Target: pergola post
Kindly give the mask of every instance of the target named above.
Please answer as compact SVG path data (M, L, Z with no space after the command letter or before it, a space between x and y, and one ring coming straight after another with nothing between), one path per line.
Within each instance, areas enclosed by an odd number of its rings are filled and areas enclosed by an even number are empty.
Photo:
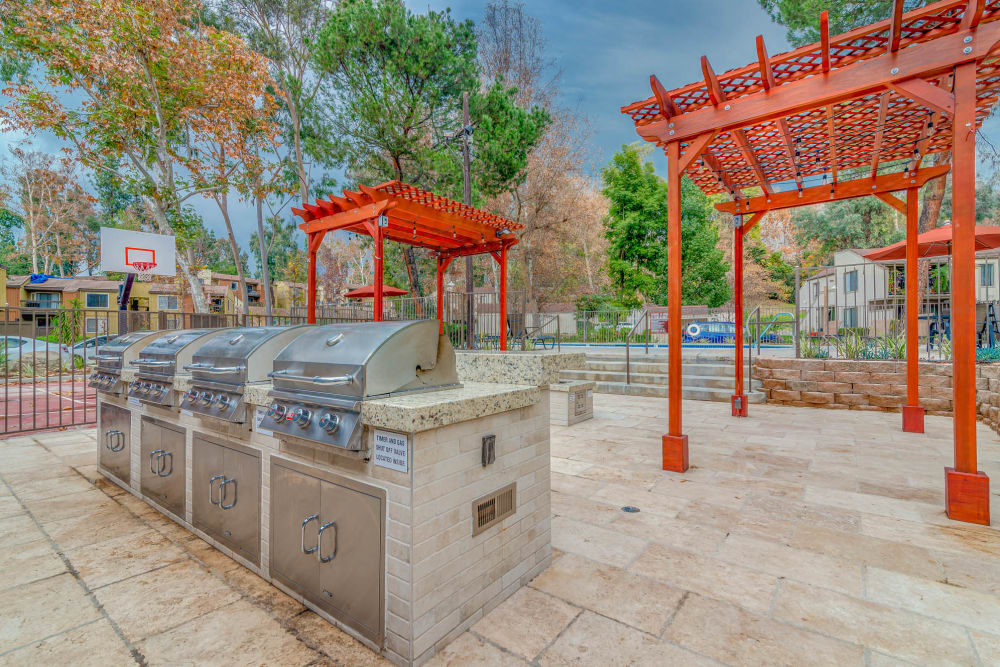
M918 266L918 188L908 188L906 199L906 246L905 275L906 353L907 403L902 407L902 427L904 432L924 433L924 410L919 403L919 352L918 325L919 306L918 291L919 287Z
M451 261L451 257L446 257L439 254L437 258L437 312L439 323L439 334L443 334L444 295L444 275Z
M507 256L508 244L504 243L501 247L499 253L493 253L494 257L499 264L500 268L500 293L499 298L500 302L499 306L500 328L500 350L507 351Z
M681 291L681 188L680 142L674 141L667 144L668 180L668 363L668 433L662 437L662 469L677 472L684 472L689 468L688 437L682 434L681 393L682 354L681 341L682 322Z
M735 332L734 336L735 352L735 390L731 399L733 417L748 417L748 407L747 398L744 394L743 340L744 301L743 296L744 232L743 215L736 217L737 224L734 228L734 249L733 256L734 278L734 314Z
M989 481L985 473L977 469L976 415L977 411L976 398L977 387L975 361L976 344L975 337L975 183L976 91L977 67L975 61L955 66L954 86L955 112L953 123L953 196L952 320L954 467L945 467L947 516L952 519L986 525L990 524Z
M374 241L373 260L374 268L373 285L374 289L373 296L373 320L377 322L383 320L383 284L384 280L383 273L383 228L376 223L372 236Z
M324 231L307 234L308 263L307 276L307 324L316 324L317 269L317 257L318 247L325 235Z

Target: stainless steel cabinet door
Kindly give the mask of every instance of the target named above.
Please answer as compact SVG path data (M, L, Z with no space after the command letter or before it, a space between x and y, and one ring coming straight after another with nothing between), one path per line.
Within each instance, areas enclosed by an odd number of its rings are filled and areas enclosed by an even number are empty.
M379 556L382 548L382 513L380 500L374 496L325 481L322 486L322 498L319 547L321 598L322 604L332 609L334 614L370 636L381 637L382 562Z
M273 462L271 467L270 506L271 521L270 540L270 572L284 583L308 598L315 599L319 581L319 564L316 553L318 524L321 499L321 483L319 479L290 469Z
M180 517L184 517L185 497L185 434L183 430L172 428L144 417L141 424L141 482L143 495L170 512Z
M226 478L222 483L219 512L222 518L220 540L244 557L255 563L259 563L260 549L260 513L261 461L258 456L224 447L224 469Z
M131 457L130 437L131 421L131 414L129 410L115 405L102 402L100 408L99 460L101 467L126 485L130 483Z
M222 492L220 487L225 478L224 461L224 447L195 435L193 439L192 458L192 524L207 533L217 537L221 533L222 511L219 507Z

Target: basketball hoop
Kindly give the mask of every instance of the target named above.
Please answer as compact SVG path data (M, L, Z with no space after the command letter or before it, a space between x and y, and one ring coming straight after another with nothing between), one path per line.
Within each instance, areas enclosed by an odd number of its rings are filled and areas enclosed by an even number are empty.
M152 277L152 271L156 266L156 262L136 261L131 264L138 280L144 282L148 282Z

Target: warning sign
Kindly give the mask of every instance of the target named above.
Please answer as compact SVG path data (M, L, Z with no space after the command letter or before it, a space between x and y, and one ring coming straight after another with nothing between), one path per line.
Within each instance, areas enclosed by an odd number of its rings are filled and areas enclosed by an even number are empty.
M408 469L408 436L404 434L375 430L374 437L373 460L376 465L406 473Z

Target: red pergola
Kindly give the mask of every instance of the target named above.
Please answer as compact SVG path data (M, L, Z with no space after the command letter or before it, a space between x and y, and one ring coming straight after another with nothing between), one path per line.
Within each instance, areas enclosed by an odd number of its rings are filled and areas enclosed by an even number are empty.
M359 192L343 190L344 197L330 196L327 200L318 199L313 205L304 203L302 209L291 210L305 221L298 226L307 234L309 259L307 297L308 322L316 323L316 262L317 252L327 232L342 230L373 237L375 246L374 253L373 309L376 322L382 319L383 293L383 242L389 240L429 249L437 254L437 311L443 333L443 278L449 264L456 257L489 253L500 265L500 348L506 350L506 324L507 256L509 248L519 242L513 232L524 226L496 215L398 181L389 181L373 187L359 186Z
M742 268L743 237L767 211L872 195L905 213L907 221L906 275L917 275L918 187L948 171L948 165L921 169L921 160L930 153L952 150L953 217L954 233L952 282L954 429L955 468L946 468L946 502L949 518L989 524L989 480L977 467L976 422L974 244L975 216L975 135L1000 90L1000 64L994 54L1000 44L1000 0L944 0L904 14L902 0L895 0L892 18L830 37L825 12L821 16L821 41L772 57L759 36L755 62L717 76L706 57L701 58L702 80L668 91L651 75L652 96L621 108L632 118L640 136L662 147L668 159L669 275L669 427L663 439L663 468L682 472L688 468L688 443L681 424L681 175L685 173L707 194L727 193L733 200L716 207L735 215L735 300L738 322L743 320ZM917 280L906 280L908 402L903 408L903 430L923 432L923 413L918 397ZM734 416L748 416L743 392L742 327L737 325ZM746 188L760 188L761 196L745 197ZM891 193L906 190L906 202Z

